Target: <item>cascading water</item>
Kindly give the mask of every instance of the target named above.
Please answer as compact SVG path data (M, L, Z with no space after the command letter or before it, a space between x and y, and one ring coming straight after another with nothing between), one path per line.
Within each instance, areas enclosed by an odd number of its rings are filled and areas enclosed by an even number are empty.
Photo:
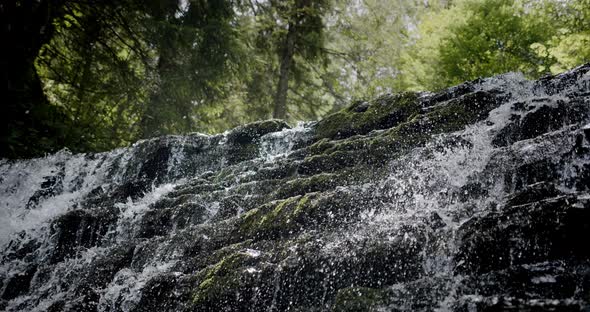
M491 111L486 119L468 126L464 130L435 136L430 142L391 162L388 166L389 174L377 183L371 184L370 193L386 197L385 208L377 212L373 209L364 211L361 222L355 223L343 237L353 237L354 241L370 240L382 235L388 240L392 239L391 234L404 227L411 227L426 221L435 231L425 231L429 247L423 255L424 280L444 279L444 285L431 285L432 289L440 286L449 296L426 310L452 311L456 309L456 290L466 277L457 274L455 256L459 252L457 244L457 233L464 224L475 216L482 216L502 209L506 198L515 191L514 186L508 185L505 180L517 167L548 159L562 165L560 176L556 177L555 186L564 194L576 194L579 190L568 185L568 179L586 179L578 175L581 169L590 167L590 159L587 154L572 161L563 159L563 152L572 147L576 137L582 136L580 128L587 120L576 125L565 123L558 129L538 137L520 141L508 147L498 146L493 141L516 117L522 118L543 108L570 104L570 99L562 94L547 94L547 90L537 88L536 84L515 73L484 80L479 90L499 90L507 97L501 105ZM416 310L415 298L403 298L385 309ZM532 276L533 284L547 284L556 283L554 275ZM572 93L588 90L587 80L581 80L582 90L572 88ZM477 302L485 299L481 295L465 296L471 301ZM332 244L350 244L349 240L337 238ZM527 102L526 111L514 110L515 106ZM584 202L589 196L585 188L583 193L578 195ZM367 191L367 186L363 184L357 192ZM407 287L406 282L395 285L401 289ZM467 306L478 311L476 304L472 302ZM583 103L589 104L587 95ZM555 308L549 304L547 310Z
M590 222L590 65L553 77L531 82L514 73L468 83L437 93L385 97L346 109L317 123L301 124L294 128L275 120L246 125L213 137L197 134L157 138L105 153L74 155L65 150L40 159L0 162L0 247L0 310L11 311L294 311L375 311L568 310L588 309L590 300L590 256L584 244L574 241L588 233Z

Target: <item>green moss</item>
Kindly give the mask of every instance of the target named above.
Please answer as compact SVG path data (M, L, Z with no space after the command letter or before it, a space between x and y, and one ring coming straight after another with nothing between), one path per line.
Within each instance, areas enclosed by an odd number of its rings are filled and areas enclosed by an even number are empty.
M337 143L331 142L331 146L322 150L322 155L327 155L339 151L346 151L381 150L386 149L399 150L403 148L410 148L422 144L434 134L457 131L468 125L484 119L488 116L489 111L497 106L497 101L494 95L481 91L468 94L444 104L432 107L426 112L422 112L418 109L410 110L404 120L396 121L388 130L373 137L362 137L358 139L347 139ZM414 100L414 109L417 105ZM318 126L320 133L322 128ZM329 122L337 122L333 120Z
M242 183L237 186L233 189L233 193L236 194L246 195L249 194L260 194L269 193L276 189L278 183L280 183L280 180L257 180L259 181L254 181Z
M298 169L298 172L305 175L314 174L325 172L333 172L345 168L354 166L360 153L356 153L347 151L338 151L338 150L326 155L317 155L305 158L304 160Z
M333 147L335 143L326 138L324 138L314 143L314 144L308 147L308 150L311 155L315 155L323 153L326 150Z
M223 259L208 270L205 280L201 283L199 287L202 288L212 284L214 278L217 278L225 276L235 269L235 267L242 263L248 256L242 253L238 252L228 256Z
M361 151L366 148L367 142L371 139L368 137L362 137L356 138L356 137L340 141L324 151L323 155L331 154L337 151Z
M309 200L309 196L305 196L301 198L301 199L297 204L293 212L293 216L297 216L301 214L306 206Z
M459 98L452 100L444 105L436 106L430 111L410 122L399 129L399 135L404 136L410 136L415 133L424 134L435 134L446 133L461 130L466 126L482 120L486 118L491 110L497 106L497 101L494 96L484 91L471 93Z
M331 141L327 138L321 139L309 148L311 156L306 157L297 169L298 173L307 176L294 179L275 180L274 183L245 185L236 190L237 194L243 188L249 192L254 186L258 193L267 192L264 200L279 199L262 205L249 211L238 220L236 230L232 235L242 238L247 237L258 240L269 238L289 237L292 233L298 233L301 228L308 228L314 224L319 225L325 222L337 222L339 220L323 218L327 215L336 216L350 212L350 208L345 201L339 204L340 198L331 197L330 193L325 191L333 189L339 185L346 185L353 180L356 184L365 179L374 178L380 167L399 155L428 142L432 136L440 133L461 130L467 125L485 118L496 102L493 96L484 92L476 92L427 109L422 112L418 111L415 95L407 95L389 98L381 103L377 101L370 104L363 113L357 105L351 109L340 112L341 115L370 113L391 118L388 114L396 107L408 106L403 120L397 119L394 126L389 129L360 137L350 136L341 140ZM366 168L371 168L371 174L364 172ZM349 117L353 118L370 118L368 117Z
M290 212L286 208L291 206L294 203L298 201L300 197L292 197L282 201L277 205L275 206L273 210L263 216L259 223L260 228L271 228L278 224L282 224L289 223Z
M376 311L378 307L385 305L387 301L387 290L362 287L350 287L338 291L332 311L337 312L345 312Z
M341 176L331 173L322 173L311 176L293 179L288 181L281 186L278 190L273 193L272 197L277 199L282 198L286 198L299 195L303 195L312 192L323 191L334 188L337 185L341 185L345 184Z
M293 162L283 162L279 163L275 163L276 166L265 168L260 168L256 173L247 176L241 179L241 181L246 182L250 181L273 180L284 179L291 176L295 174L297 169L297 164Z
M226 298L231 297L236 290L240 288L242 283L241 278L242 272L241 268L252 264L256 259L243 252L235 252L225 257L219 262L200 272L204 277L198 287L193 297L193 303L199 305L205 305L209 302L223 302Z
M348 137L359 134L366 134L373 130L390 128L406 120L411 116L419 112L420 106L415 93L401 93L403 94L390 95L384 96L368 103L356 103L349 107L327 117L320 121L317 126L316 133L316 138L326 138L339 139Z
M468 94L440 105L430 107L428 111L422 111L415 94L405 94L381 98L369 104L365 112L357 112L358 103L319 122L317 130L317 136L324 137L309 148L310 155L305 158L297 170L299 174L307 175L325 172L335 172L347 168L354 168L362 164L377 167L385 164L399 154L426 143L433 135L461 130L467 125L483 120L496 105L496 100L494 96L483 91ZM353 136L357 134L363 134L375 129L387 129L387 130L367 136ZM336 141L330 141L326 138L344 138Z
M245 214L240 217L239 226L238 232L242 235L250 235L254 232L260 227L260 223L266 212L270 207L274 207L275 202L270 202L272 203L267 203L263 205L253 209L249 211Z
M248 219L253 218L256 214L260 213L260 209L259 208L255 208L253 209L252 209L243 214L242 217L244 219Z
M268 236L272 236L288 234L301 228L298 224L302 216L311 205L310 199L314 197L314 193L303 196L297 196L288 198L284 200L276 201L259 207L242 216L239 223L239 231L243 236L250 237L256 237L260 238Z
M364 154L357 156L357 162L351 165L356 166L361 163L377 166L394 158L398 154L423 145L434 135L461 130L466 126L486 118L488 114L495 106L496 102L493 96L485 92L476 92L454 100L442 105L434 107L429 111L423 114L418 114L406 121L371 138L365 138L361 141L337 145L333 148L348 149L352 146L356 149L358 145L364 144L362 150Z
M221 183L229 180L233 180L235 176L233 167L227 167L222 169L221 169L217 175L213 178L213 182L216 183Z
M323 138L309 148L311 155L305 158L297 171L301 174L314 174L322 172L332 172L353 167L364 161L371 163L374 159L372 152L369 148L373 145L379 149L384 149L375 143L389 143L390 138L384 138L380 132L370 137L366 136L355 136L361 134L366 134L372 130L398 127L416 117L420 111L420 105L415 93L405 93L403 94L386 96L369 103L365 111L358 111L359 103L330 116L319 122L316 130L318 138ZM342 139L337 141L328 141L327 138Z

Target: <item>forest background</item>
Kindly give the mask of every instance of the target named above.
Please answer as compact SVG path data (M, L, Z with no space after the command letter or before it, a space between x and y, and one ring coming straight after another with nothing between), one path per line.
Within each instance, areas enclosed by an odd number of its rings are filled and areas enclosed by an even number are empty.
M517 70L531 79L557 73L590 61L590 0L117 0L22 0L3 2L0 6L0 102L0 158L35 157L66 147L74 152L97 152L128 145L138 140L161 135L195 132L218 133L241 124L275 117L291 122L318 119L353 102L367 100L385 93L424 90L434 91L466 81Z

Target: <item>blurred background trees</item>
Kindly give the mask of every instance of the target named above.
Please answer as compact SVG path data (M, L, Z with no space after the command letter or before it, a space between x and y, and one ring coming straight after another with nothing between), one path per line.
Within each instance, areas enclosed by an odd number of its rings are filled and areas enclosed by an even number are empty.
M317 119L354 101L368 99L383 93L411 90L436 90L469 80L510 71L520 71L530 78L561 72L590 60L590 0L203 0L69 0L13 0L0 3L0 24L3 47L0 51L1 143L0 157L33 157L65 147L75 152L103 151L155 136L190 132L217 133L243 123L275 117L293 121Z

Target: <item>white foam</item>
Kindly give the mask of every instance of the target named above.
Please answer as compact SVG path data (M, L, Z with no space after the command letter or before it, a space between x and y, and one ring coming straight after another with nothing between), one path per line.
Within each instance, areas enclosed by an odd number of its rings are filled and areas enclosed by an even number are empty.
M289 154L297 143L304 139L311 130L310 123L299 122L296 127L284 129L280 131L267 134L261 137L259 152L261 158L267 161L273 161L277 158L283 157Z
M82 154L72 155L68 150L63 150L55 154L42 158L12 162L4 162L0 167L0 174L3 178L0 182L0 196L2 200L0 204L0 246L5 245L13 234L38 228L46 222L76 206L84 196L93 190L108 184L108 176L115 177L117 169L112 162L123 150L117 150L92 156ZM36 194L40 194L46 190L53 189L45 196L37 196L38 203L30 202L30 198ZM57 181L53 187L48 181L52 179ZM46 188L41 187L45 182Z
M169 183L156 186L158 187L152 186L151 190L138 200L134 201L129 197L126 202L115 204L115 207L119 209L121 214L117 221L116 236L116 241L124 241L133 237L138 229L137 226L137 222L149 208L153 204L170 192L176 188L176 183ZM180 185L186 181L182 179L176 182Z
M138 272L128 268L123 269L118 272L110 283L102 290L102 294L98 303L98 311L121 311L126 312L135 310L141 299L142 290L149 280L158 275L164 273L169 272L171 267L175 264L176 260L148 265ZM174 272L176 276L179 272Z

